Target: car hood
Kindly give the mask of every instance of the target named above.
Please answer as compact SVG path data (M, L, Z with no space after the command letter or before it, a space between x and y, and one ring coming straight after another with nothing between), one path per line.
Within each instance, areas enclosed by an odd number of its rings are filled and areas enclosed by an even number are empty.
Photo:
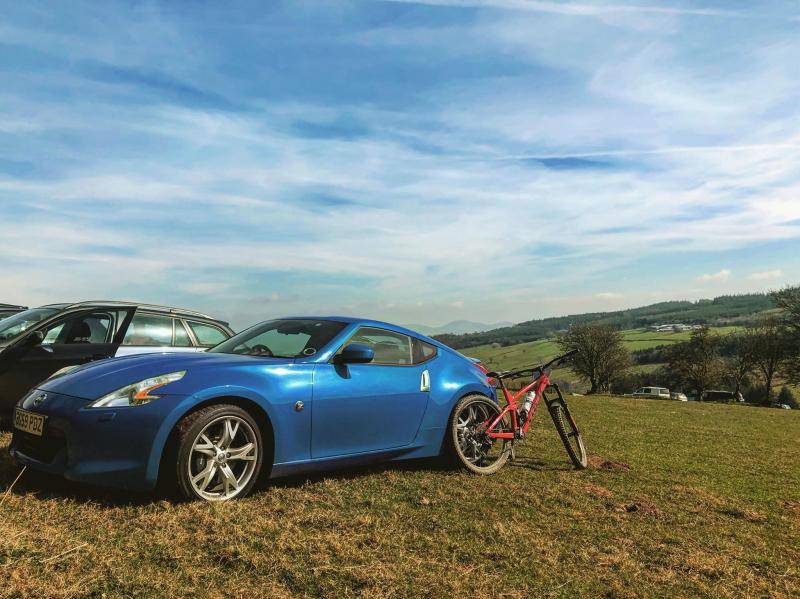
M180 371L187 371L187 375L181 380L164 387L164 395L187 393L190 387L186 383L193 375L202 372L207 375L209 371L235 368L260 369L268 370L269 367L294 363L294 359L270 358L214 353L187 354L183 353L162 353L138 355L102 360L81 366L68 374L49 379L39 386L41 390L89 400L94 400L123 387L157 376Z

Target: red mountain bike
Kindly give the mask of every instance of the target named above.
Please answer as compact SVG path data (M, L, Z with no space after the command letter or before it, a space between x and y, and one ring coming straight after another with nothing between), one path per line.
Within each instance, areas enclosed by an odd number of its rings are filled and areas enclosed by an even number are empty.
M587 455L582 438L560 389L548 379L552 370L578 352L574 351L558 357L541 366L511 371L487 372L488 378L497 380L497 387L502 391L506 404L504 408L483 395L468 395L461 399L454 409L450 424L450 439L454 453L462 465L473 474L491 474L499 470L513 455L515 442L524 438L530 427L539 403L544 400L558 433L575 468L582 469L587 467ZM513 395L507 388L504 381L528 375L532 376L532 382Z

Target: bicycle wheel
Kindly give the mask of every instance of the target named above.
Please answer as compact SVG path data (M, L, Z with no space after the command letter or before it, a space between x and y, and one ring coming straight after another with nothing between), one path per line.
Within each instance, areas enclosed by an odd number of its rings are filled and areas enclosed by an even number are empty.
M498 471L508 460L512 443L503 439L493 439L487 436L487 426L502 413L499 406L487 397L478 394L465 396L457 403L451 417L449 429L449 445L452 456L461 467L474 474L487 475ZM511 430L504 417L492 430L498 432Z
M585 469L588 464L587 456L584 444L582 438L575 422L567 406L566 402L563 399L559 398L550 402L548 408L555 425L557 431L563 443L568 454L576 469Z

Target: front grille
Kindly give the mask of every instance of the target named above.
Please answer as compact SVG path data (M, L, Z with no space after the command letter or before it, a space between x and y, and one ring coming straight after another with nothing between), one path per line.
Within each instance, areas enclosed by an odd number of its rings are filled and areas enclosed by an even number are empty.
M48 464L52 463L57 455L66 445L66 441L62 433L56 429L49 429L45 427L44 435L38 436L17 430L15 430L12 442L12 446L22 454L37 461Z

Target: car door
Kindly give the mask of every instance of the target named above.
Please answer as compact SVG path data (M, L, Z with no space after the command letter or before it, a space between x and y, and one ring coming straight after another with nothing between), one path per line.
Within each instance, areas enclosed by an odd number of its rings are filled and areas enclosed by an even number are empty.
M3 406L14 403L28 391L59 370L67 366L78 365L96 360L113 357L120 340L121 332L133 309L122 309L115 307L104 308L100 307L68 313L47 323L38 330L44 337L42 342L19 351L14 365L0 376L0 387L2 391L0 402Z
M412 339L406 335L373 327L360 327L344 345L359 343L370 346L376 354L372 363L339 365L331 363L317 365L314 372L312 411L312 441L311 454L314 459L398 448L409 444L414 440L427 407L430 385L430 375L426 363L415 363Z

